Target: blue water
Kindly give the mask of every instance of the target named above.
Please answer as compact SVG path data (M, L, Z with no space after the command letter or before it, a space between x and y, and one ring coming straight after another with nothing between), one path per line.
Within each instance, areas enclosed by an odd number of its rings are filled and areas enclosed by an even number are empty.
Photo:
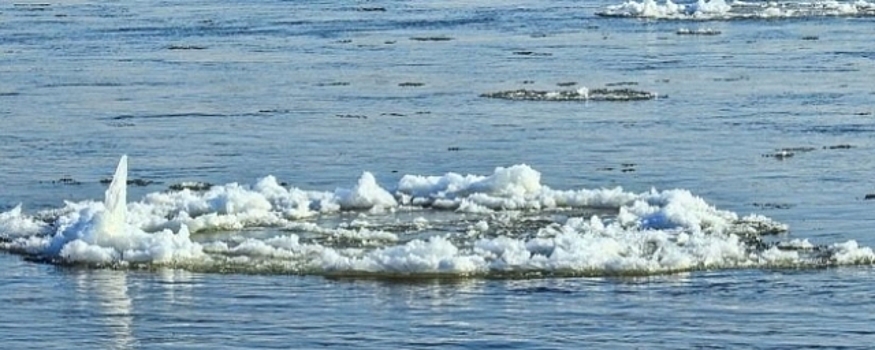
M526 163L540 171L544 185L564 189L622 186L629 190L686 188L719 208L744 214L758 213L790 225L790 235L823 245L852 240L875 247L873 203L863 198L872 192L875 54L872 49L875 18L865 16L693 22L596 17L611 1L396 1L124 2L83 0L41 4L28 1L0 4L0 210L22 203L27 212L60 207L67 200L103 199L104 184L121 153L131 156L130 176L161 183L128 189L131 200L181 181L253 183L268 173L301 188L327 191L350 186L367 169L382 183L396 183L403 174L491 173L495 167ZM754 348L868 348L873 341L871 266L792 270L732 269L635 278L458 279L418 281L208 273L169 269L135 270L55 266L0 252L0 349L260 348ZM633 88L659 92L661 99L630 103L565 103L491 100L479 94L521 88L556 90L564 81L591 88L632 81ZM722 32L714 36L676 36L678 28L712 28ZM771 157L779 148L814 148L782 160ZM75 179L79 185L58 184L61 178Z

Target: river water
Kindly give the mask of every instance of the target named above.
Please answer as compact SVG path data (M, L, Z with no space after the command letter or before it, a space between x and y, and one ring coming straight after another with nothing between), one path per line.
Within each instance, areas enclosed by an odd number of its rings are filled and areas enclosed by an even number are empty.
M868 348L872 342L874 237L873 185L875 118L874 4L866 2L686 3L596 1L335 1L73 1L0 3L0 303L0 347L5 349L443 348ZM605 100L602 88L619 97L642 91L649 99L630 101Z

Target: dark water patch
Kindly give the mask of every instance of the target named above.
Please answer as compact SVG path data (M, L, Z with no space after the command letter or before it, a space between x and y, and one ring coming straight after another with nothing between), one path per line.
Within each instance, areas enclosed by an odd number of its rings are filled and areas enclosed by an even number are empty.
M161 184L161 182L150 180L138 178L128 179L126 183L130 186L144 187L155 184ZM111 178L104 178L99 181L100 184L107 185L111 184L113 179Z
M381 32L399 30L414 30L427 29L431 30L444 29L451 29L460 27L481 26L485 27L496 20L494 16L481 14L470 15L465 13L466 17L441 19L421 19L417 20L365 17L353 19L314 21L301 20L287 21L274 21L269 23L274 30L262 30L264 35L285 36L310 36L324 38L334 38L346 36L352 33ZM416 37L426 39L421 41L443 41L441 40L430 40L435 37ZM248 34L252 34L256 29L249 29ZM383 12L377 10L369 12Z
M164 114L142 115L121 115L109 118L109 120L121 120L144 119L163 119L186 118L206 118L227 117L231 117L232 115L221 114L203 113L174 113L170 114Z
M569 81L571 82L560 82L556 84L557 86L562 87L569 87L577 85L577 82Z
M835 103L835 101L845 96L845 94L839 93L817 93L813 94L810 94L804 97L800 96L803 100L802 105L823 105ZM795 95L794 93L790 96Z
M618 82L608 83L604 85L607 87L611 87L630 86L636 86L639 84L636 82L629 81L631 82Z
M208 48L206 46L194 45L170 45L166 48L169 50L204 50Z
M829 150L833 150L848 149L854 148L854 146L847 144L838 144L840 145L823 146L823 149Z
M522 56L543 57L548 57L554 55L551 53L545 53L530 51L516 51L512 52L513 55Z
M871 59L875 59L875 51L836 51L831 54L838 56L847 56L864 58Z
M801 39L801 40L806 41L814 41L819 40L819 37L817 36L803 36Z
M48 3L13 3L13 9L21 11L46 11L50 10L52 5Z
M201 23L196 25L180 26L135 26L106 29L100 29L94 32L98 34L123 36L153 40L156 38L172 38L176 39L189 38L230 37L245 35L253 35L276 36L288 35L289 34L276 28L267 29L263 28L253 28L249 26L221 26L208 23Z
M762 157L771 158L773 158L778 160L782 160L790 158L795 156L795 153L786 151L779 151L772 153L762 154Z
M497 124L492 124L489 126L496 128L518 128L522 126L518 124L506 123L495 123Z
M403 83L399 83L398 86L403 87L421 87L425 85L424 83L418 82L401 82Z
M348 119L368 119L368 116L366 115L354 114L339 114L335 115L337 118Z
M308 20L294 20L290 21L276 21L270 22L271 25L286 26L295 26L310 25L316 23L316 22Z
M607 166L596 168L596 171L602 171L609 172L613 171L618 170L623 173L635 172L637 164L633 163L622 163L617 166Z
M424 42L438 42L449 41L454 40L454 38L445 36L428 36L426 37L411 37L410 40Z
M9 97L18 96L21 94L18 92L0 92L0 97Z
M73 186L77 186L82 185L82 182L75 179L68 175L65 175L60 178L59 179L46 182L40 181L40 183L47 183L59 185Z
M767 202L763 203L757 202L752 203L752 205L757 208L762 209L779 209L781 210L793 208L795 206L793 204L783 203L775 203Z
M776 151L784 152L805 153L814 151L817 149L814 147L790 147L786 148L781 148Z
M665 69L671 67L675 67L682 66L685 61L678 59L672 59L668 60L662 60L649 62L624 68L633 71L643 71L660 70Z
M718 82L731 82L746 81L750 80L750 76L744 75L740 75L736 76L719 78L714 78L713 81Z
M433 63L413 62L408 62L406 63L400 63L395 65L395 66L400 67L433 67L436 65Z
M184 182L172 184L168 187L168 191L179 191L188 190L198 192L206 191L210 189L215 185L207 182L189 181L190 182Z
M284 114L291 113L294 111L290 109L261 109L257 111L260 114Z
M136 124L128 122L110 122L106 124L111 127L123 128L124 127L132 127L136 126Z
M131 87L158 87L180 85L179 83L175 83L151 81L118 82L117 82L100 81L96 82L58 82L41 85L40 88L108 88ZM119 60L119 62L130 62L133 60Z
M336 81L334 82L317 83L316 86L325 87L330 87L349 86L351 82L340 81Z
M790 158L798 154L813 152L817 150L845 150L850 149L855 147L849 144L839 144L837 145L833 145L823 146L819 148L811 147L796 147L780 148L771 153L767 153L762 155L763 157L774 158L780 160Z
M833 135L854 134L875 133L875 125L869 124L847 124L845 125L829 125L811 126L802 130L803 133L811 133Z
M407 20L395 21L387 23L391 28L386 29L438 29L451 28L466 27L474 25L480 25L489 24L495 22L496 18L489 15L477 14L469 17L433 20Z
M388 10L384 7L361 7L357 9L357 10L361 12L385 12Z
M121 87L126 85L116 82L73 82L71 83L52 83L41 86L41 87L46 88L75 87Z
M513 289L507 290L510 292L516 294L528 295L537 294L562 294L567 295L572 294L575 292L567 289L552 287L539 286L537 287L523 288Z

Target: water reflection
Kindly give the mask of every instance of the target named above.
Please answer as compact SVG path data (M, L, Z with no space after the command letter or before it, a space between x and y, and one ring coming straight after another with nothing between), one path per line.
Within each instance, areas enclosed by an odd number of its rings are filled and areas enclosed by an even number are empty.
M156 279L161 288L162 293L165 300L168 304L184 304L188 305L193 303L192 302L193 276L191 272L177 269L160 269L156 275Z
M127 276L125 271L103 270L80 270L75 273L76 289L77 293L85 308L90 309L91 314L99 318L99 322L106 326L110 337L107 343L100 344L100 348L115 349L132 349L136 342L132 329L133 321L132 302L128 294Z
M406 309L438 309L447 307L466 308L474 306L470 304L477 295L481 294L486 281L478 279L425 279L423 280L403 280L399 281L385 280L367 280L349 281L356 285L373 290L373 297L372 302L379 306L386 307L398 307Z

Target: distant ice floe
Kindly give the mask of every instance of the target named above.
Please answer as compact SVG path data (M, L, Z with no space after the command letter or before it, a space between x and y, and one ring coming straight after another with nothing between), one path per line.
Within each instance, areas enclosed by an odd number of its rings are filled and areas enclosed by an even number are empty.
M604 88L590 89L582 87L575 90L544 91L523 89L502 91L482 94L481 97L525 101L632 101L649 100L657 98L657 94L653 92L643 91L625 88L615 89Z
M365 172L353 187L330 192L310 191L280 185L272 175L252 185L228 184L193 190L189 188L150 193L137 202L126 202L127 159L123 156L103 202L69 202L62 208L27 214L19 206L0 214L0 249L40 261L98 267L143 268L162 266L209 272L269 273L412 278L431 277L509 277L647 275L706 269L808 267L875 263L875 252L852 241L819 246L804 240L779 240L789 227L757 214L742 216L715 207L684 189L632 193L619 188L556 190L541 183L541 173L524 164L497 169L489 176L449 173L440 176L404 175L395 186L382 187L371 173Z
M679 20L705 20L762 19L812 17L833 16L875 16L875 3L863 0L851 1L823 1L803 2L753 1L749 2L741 1L727 2L723 0L701 0L691 3L682 4L667 0L660 4L655 0L645 0L639 1L629 0L621 4L609 6L596 14L603 17L624 17Z

